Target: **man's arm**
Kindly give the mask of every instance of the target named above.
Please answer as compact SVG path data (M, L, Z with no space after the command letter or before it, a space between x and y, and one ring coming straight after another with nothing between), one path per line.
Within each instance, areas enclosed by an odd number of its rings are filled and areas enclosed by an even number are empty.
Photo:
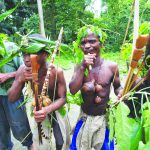
M22 92L22 90L26 81L32 80L32 75L31 68L29 67L25 67L27 66L24 65L20 66L16 73L15 81L13 83L11 87L8 92L8 97L9 101L14 102L18 100Z
M0 73L0 84L1 84L8 80L8 79L13 78L16 76L16 70L15 72L5 73Z
M78 65L77 67L76 65L76 69L75 67L74 73L72 77L70 84L69 82L69 87L70 91L72 94L76 94L81 88L83 83L84 74L85 68L83 65Z
M89 67L89 65L93 65L94 63L95 58L96 60L96 54L89 54L91 53L84 55L84 58L81 64L76 67L74 72L73 76L69 85L70 91L72 94L76 94L81 88L83 84L83 81L85 69Z
M118 66L115 62L112 67L112 70L114 74L113 83L114 90L115 94L119 97L117 98L121 98L122 94L122 89L123 89L120 83L119 71Z
M57 110L61 107L66 103L66 84L63 72L60 68L58 71L58 82L57 80L58 86L58 92L57 94L59 98L52 103L48 106L44 107L42 107L42 109L38 111L34 110L34 117L36 122L41 122L45 119L47 114L50 113L51 113Z

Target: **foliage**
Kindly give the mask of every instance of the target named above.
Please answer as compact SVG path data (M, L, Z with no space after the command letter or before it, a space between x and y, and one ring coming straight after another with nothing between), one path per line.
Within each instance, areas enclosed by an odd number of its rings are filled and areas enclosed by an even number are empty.
M6 54L6 50L3 43L3 40L7 40L8 37L4 34L0 34L0 56L4 56Z
M33 14L30 18L26 18L24 21L22 26L24 27L20 28L22 30L26 33L28 33L32 30L33 30L32 33L39 33L39 16L37 14Z
M127 106L121 102L117 107L116 114L116 118L115 131L116 135L115 133L117 139L118 147L119 150L123 150L125 149L132 150L136 149L138 145L139 139L141 139L141 127L140 123L131 118L129 118L127 117L129 113L129 110Z
M128 61L129 61L132 53L132 44L130 43L126 43L122 45L121 48L121 55L123 60Z
M106 30L106 34L108 35L107 41L105 43L105 51L119 51L120 47L120 45L122 45L128 20L132 6L132 4L133 0L125 0L127 1L118 0L114 2L110 0L105 0L103 3L105 8L102 12L100 17L95 19L93 24L98 26L101 27L102 30ZM147 0L141 0L140 3L140 22L141 24L146 21L149 21L150 14L150 10L148 6L147 8ZM133 30L133 16L131 19L131 23L129 29L129 31L126 40L129 41L130 39L130 35L132 34Z
M65 116L67 111L67 107L65 106L61 106L63 107L59 108L58 112L60 113L63 118Z
M64 28L64 42L66 43L70 43L76 39L76 34L77 30L81 27L83 23L90 24L94 16L93 13L89 12L90 11L85 11L86 6L90 3L90 0L81 0L83 1L75 0L71 1L49 0L43 0L43 4L44 16L46 33L54 40L56 39L56 36L59 31L59 29L62 25ZM82 21L83 19L83 22Z
M36 0L25 0L21 1L19 0L16 0L12 1L5 1L1 2L1 5L2 9L0 9L0 13L6 12L7 11L11 9L16 7L17 5L17 9L6 19L1 23L0 24L0 32L2 32L6 34L12 35L16 32L19 31L23 33L24 31L24 27L23 29L22 25L25 20L33 15L33 13L37 13L37 7L35 7L36 3Z
M55 42L53 41L47 40L49 39L44 39L36 37L30 37L28 33L27 35L23 36L19 35L21 36L21 42L18 42L21 44L19 44L12 42L4 42L2 39L3 47L1 49L1 54L4 55L4 52L6 56L5 57L1 62L0 67L4 65L6 63L12 60L14 56L15 57L18 53L24 52L22 53L36 53L43 49L49 53L51 53L51 49L54 49ZM61 46L61 50L62 50L64 46L65 48L68 47L67 45L63 44ZM6 51L6 47L7 45L7 49ZM8 51L8 47L10 47L9 49ZM12 46L9 45L12 44Z
M132 44L130 43L133 37L130 35L131 38L129 39L131 40L125 43L121 46L121 53L122 59L128 62L130 61L130 59L132 52ZM150 22L143 22L140 27L139 30L139 34L142 34L140 35L145 34L149 34L150 32ZM147 69L145 67L144 65L140 72L140 75L143 76L147 71ZM148 55L147 58L145 62L150 61L148 60L149 56ZM139 67L142 61L142 58L139 62Z
M72 104L76 104L80 106L83 102L83 100L80 92L78 92L74 95L72 95L69 91L67 94L67 103Z
M0 15L0 22L6 18L11 14L12 14L12 11L13 13L16 8L12 8L14 9L11 9L7 11Z
M140 112L136 112L138 109L134 106L134 102L132 102L134 107L134 110L133 110L129 107L122 101L121 100L117 106L116 104L114 105L110 104L111 107L109 109L109 117L110 135L110 139L112 139L114 135L115 136L117 140L118 150L125 150L123 149L134 150L139 149L139 150L143 149L148 150L148 146L150 141L150 117L149 119L150 113L150 106L149 97L150 95L148 91L149 87L145 88L133 93L128 93L128 101L135 101L139 106L141 106ZM134 119L133 115L131 118L131 112L129 111L135 111L135 115L136 114L138 113L142 114L138 117L137 115ZM135 94L139 94L141 98L142 99L136 99L134 100ZM134 98L133 96L134 93ZM144 141L144 145L143 143Z

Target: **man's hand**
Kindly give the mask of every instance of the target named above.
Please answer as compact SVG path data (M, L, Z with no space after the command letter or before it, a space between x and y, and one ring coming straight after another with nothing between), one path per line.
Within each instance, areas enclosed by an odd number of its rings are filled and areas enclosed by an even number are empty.
M31 81L32 79L32 69L33 68L24 66L20 68L19 68L16 75L16 79L20 82L23 83L27 81Z
M120 99L123 95L123 89L121 89L118 94L117 96L119 101Z
M38 122L43 122L41 121L45 120L47 113L48 115L47 108L46 107L42 107L42 109L38 111L37 112L35 107L34 110L34 112L33 110L35 121Z
M85 67L87 67L94 64L94 60L96 59L96 54L95 53L93 54L88 53L87 55L84 55L84 59L82 65Z
M6 81L11 78L15 77L16 73L17 72L11 72L9 73L0 73L0 84L4 83Z
M9 79L7 72L6 74L0 73L0 84L4 83L7 79Z

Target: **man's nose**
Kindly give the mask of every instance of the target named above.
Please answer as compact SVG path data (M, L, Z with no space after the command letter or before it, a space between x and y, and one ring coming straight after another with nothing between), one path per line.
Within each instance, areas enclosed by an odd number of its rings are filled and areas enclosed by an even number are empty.
M90 43L88 42L85 44L85 48L89 48L90 47Z
M23 60L24 58L24 62L30 62L30 55L24 55Z

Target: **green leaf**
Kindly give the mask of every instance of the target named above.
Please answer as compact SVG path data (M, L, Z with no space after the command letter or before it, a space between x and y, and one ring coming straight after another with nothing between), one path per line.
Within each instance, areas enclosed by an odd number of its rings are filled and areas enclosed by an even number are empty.
M45 47L45 44L37 43L33 43L31 44L25 48L22 48L21 51L25 53L36 53L41 50L43 50L41 49Z
M0 15L0 22L11 14L17 7L14 8L9 10Z
M6 40L2 41L3 47L5 50L7 55L12 55L10 54L14 53L20 49L16 44L16 43L8 41L4 41Z
M19 52L20 51L17 51L13 53L9 56L3 59L0 63L0 67L1 67L7 63L8 62L12 60Z
M139 123L133 119L127 117L130 111L128 107L122 102L119 102L121 103L117 106L116 115L116 123L115 130L118 146L118 150L126 150L124 149L131 150L135 150L137 148L139 141L141 138L141 127L140 123Z
M115 130L114 131L115 127L114 115L115 111L114 113L115 109L113 109L109 111L109 127L110 131L109 138L111 140L114 138L114 134Z
M150 150L150 140L147 144L143 144L143 142L141 140L139 144L138 150Z
M65 110L68 109L64 106L60 107L62 108L59 108L58 112L60 113L63 118L65 116L67 111Z
M143 127L148 127L149 126L150 128L150 110L144 110L142 114L144 120L144 124Z
M67 95L67 103L72 104L76 104L80 106L83 102L83 100L80 92L78 92L74 95L72 95L72 94L68 92Z
M145 141L146 143L150 141L150 127L145 127L144 129L145 137Z
M0 46L0 55L3 56L5 55L5 51L3 47Z

